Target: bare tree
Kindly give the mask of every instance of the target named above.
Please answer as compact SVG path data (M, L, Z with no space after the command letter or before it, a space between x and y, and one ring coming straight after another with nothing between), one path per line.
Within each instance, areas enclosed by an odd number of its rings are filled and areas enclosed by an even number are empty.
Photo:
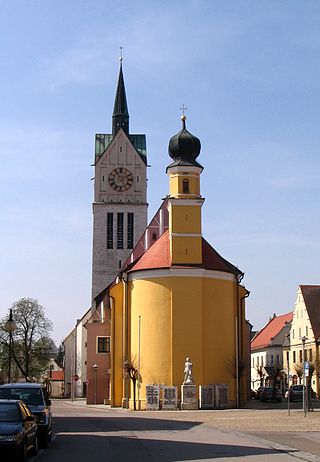
M263 366L256 366L256 370L259 377L260 383L260 387L264 386L263 385L263 381L265 376L266 375L265 370Z
M136 410L136 385L139 378L139 372L135 364L135 360L126 360L123 365L124 373L131 379L133 387L133 400L134 410Z
M303 364L300 362L296 363L295 363L293 367L296 373L300 380L300 382L303 376Z
M20 376L23 376L25 380L29 380L33 377L37 377L47 369L50 355L53 353L55 346L49 335L52 329L52 322L46 318L43 306L36 300L31 298L22 298L12 305L13 318L17 327L12 333L12 356L17 369ZM0 342L4 351L9 352L9 334L6 330L6 326L7 316L0 321Z

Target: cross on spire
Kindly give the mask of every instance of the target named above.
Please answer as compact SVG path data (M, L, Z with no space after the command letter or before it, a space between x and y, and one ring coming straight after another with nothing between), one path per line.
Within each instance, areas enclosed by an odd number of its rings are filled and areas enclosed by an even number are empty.
M182 110L182 116L185 116L185 111L189 109L187 108L186 108L184 104L183 104L181 108L178 109Z
M121 63L123 59L123 48L125 47L121 46L120 47L120 59Z

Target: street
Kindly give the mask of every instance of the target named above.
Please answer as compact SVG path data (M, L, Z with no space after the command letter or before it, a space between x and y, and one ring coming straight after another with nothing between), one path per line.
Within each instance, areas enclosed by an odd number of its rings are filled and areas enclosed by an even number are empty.
M177 419L173 418L174 413L169 413L167 419L165 413L150 413L139 412L135 413L125 410L106 407L89 407L76 402L64 401L54 401L52 408L54 419L54 436L48 450L41 450L38 456L29 459L39 462L112 462L137 462L154 461L158 462L226 460L239 462L247 460L254 462L270 461L289 462L299 459L314 461L320 461L320 457L315 455L310 456L300 451L296 453L252 435L240 433L238 428L235 432L216 428L212 425L203 424L200 420L189 421L188 417L192 414L177 412Z

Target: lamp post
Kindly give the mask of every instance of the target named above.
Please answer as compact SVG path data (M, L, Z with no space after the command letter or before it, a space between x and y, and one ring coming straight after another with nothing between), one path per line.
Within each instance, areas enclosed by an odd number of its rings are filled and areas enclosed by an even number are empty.
M308 339L306 336L302 336L304 337L301 337L303 352L303 408L304 416L306 419L306 382L305 363L305 344Z
M288 395L287 399L288 409L288 414L290 417L290 388L289 384L290 374L290 334L289 332L286 336L288 342L287 361L287 383L288 389L287 391Z
M9 319L8 320L5 325L7 332L9 332L9 355L8 374L8 383L12 382L11 381L11 366L12 346L12 334L16 328L16 324L14 320L13 321L12 309L10 309Z
M95 378L95 382L94 395L94 404L97 404L97 375L98 365L95 363L93 366Z

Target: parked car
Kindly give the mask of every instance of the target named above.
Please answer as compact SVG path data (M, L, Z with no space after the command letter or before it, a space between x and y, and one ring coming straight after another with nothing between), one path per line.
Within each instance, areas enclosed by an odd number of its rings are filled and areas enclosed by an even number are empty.
M264 387L260 394L260 400L261 402L270 401L276 401L281 402L282 400L282 395L280 389L277 387Z
M1 454L8 452L13 456L12 460L25 462L27 455L28 451L35 456L38 451L37 426L35 422L35 418L28 406L23 402L19 400L12 400L0 399L0 448ZM1 460L10 460L12 459L6 459L1 457Z
M302 401L303 399L303 392L304 386L301 384L297 384L295 385L291 385L289 389L290 390L287 390L285 394L285 398L289 398L290 401Z
M37 433L40 446L46 448L51 440L52 432L52 416L50 407L51 405L51 401L48 396L46 389L41 384L35 383L27 383L11 383L0 386L0 399L16 399L24 401L29 407L35 418L37 426Z
M260 400L261 393L264 389L265 388L264 386L260 386L255 392L255 398L256 400Z

